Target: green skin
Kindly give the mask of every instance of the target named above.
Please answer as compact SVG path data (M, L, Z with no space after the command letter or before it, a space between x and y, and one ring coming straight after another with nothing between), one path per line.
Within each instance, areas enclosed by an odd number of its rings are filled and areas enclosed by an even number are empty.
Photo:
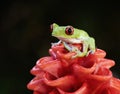
M65 30L67 26L60 26L55 23L51 26L53 26L52 32L52 36L53 36L59 39L60 41L57 43L53 43L52 46L57 45L62 42L64 46L67 50L71 52L75 52L77 54L71 58L73 58L86 56L90 53L94 53L95 51L95 42L94 38L91 37L87 34L88 33L83 30L78 29L74 28L74 30L73 34L69 35L65 33ZM83 47L83 51L81 51L76 47L71 44L79 44L82 43Z

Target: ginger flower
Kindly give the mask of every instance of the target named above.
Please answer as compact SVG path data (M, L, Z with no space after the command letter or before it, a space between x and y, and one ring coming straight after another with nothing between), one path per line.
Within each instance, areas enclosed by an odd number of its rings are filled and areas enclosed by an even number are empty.
M112 60L105 58L106 54L106 52L100 49L96 49L94 53L87 56L82 57L72 58L71 57L75 55L75 52L70 52L67 50L65 48L62 43L61 44L54 46L52 46L49 50L49 54L51 55L44 57L40 58L36 63L36 65L30 70L31 74L35 76L32 80L28 83L27 88L33 91L33 94L120 94L120 80L114 77L113 76L111 71L110 68L115 65L115 62ZM81 44L77 44L79 45L73 45L76 47L80 49L81 49Z

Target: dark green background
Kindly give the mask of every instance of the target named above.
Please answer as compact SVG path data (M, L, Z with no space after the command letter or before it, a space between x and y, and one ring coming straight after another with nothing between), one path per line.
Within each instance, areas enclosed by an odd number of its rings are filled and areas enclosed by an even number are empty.
M0 10L1 8L0 15L1 20L0 35L0 94L32 94L32 92L28 90L27 90L26 86L27 84L33 77L29 72L31 68L35 65L36 61L41 57L49 55L47 50L51 47L51 42L54 42L59 41L55 38L51 37L51 33L49 30L49 25L54 22L60 25L71 25L77 28L79 28L85 30L89 33L89 35L95 38L97 47L102 49L106 51L107 53L106 59L107 58L115 60L116 64L112 69L111 69L116 77L120 78L120 6L118 2L105 2L99 1L95 2L91 2L91 0L89 2L85 1L77 0L62 1L54 0L41 0L38 2L34 0L29 1L25 0L24 1L18 0L13 0L6 1L8 0L4 0L0 2Z

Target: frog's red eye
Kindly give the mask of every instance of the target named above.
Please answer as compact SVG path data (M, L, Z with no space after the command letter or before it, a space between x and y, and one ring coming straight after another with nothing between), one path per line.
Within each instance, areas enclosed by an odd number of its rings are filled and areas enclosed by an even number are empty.
M74 32L74 28L71 26L67 26L65 30L65 33L68 35L72 35Z
M52 33L53 29L53 24L51 24L50 26L50 30Z

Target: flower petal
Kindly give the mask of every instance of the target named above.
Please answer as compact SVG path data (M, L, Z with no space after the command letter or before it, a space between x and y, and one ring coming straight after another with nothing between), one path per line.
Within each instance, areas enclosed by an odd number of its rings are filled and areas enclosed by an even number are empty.
M52 58L48 57L44 58L42 60L40 59L38 64L37 62L37 66L44 71L49 73L56 77L59 77L59 73L63 72L62 71L61 62L58 60L53 60Z
M54 80L51 80L46 74L44 77L44 82L49 86L56 87L66 91L68 91L73 88L77 86L75 86L76 82L76 81L74 77L70 75L65 76Z
M58 90L60 93L61 94L90 94L88 93L89 91L87 87L87 84L86 83L82 83L84 84L77 90L73 92L66 92L58 88Z

